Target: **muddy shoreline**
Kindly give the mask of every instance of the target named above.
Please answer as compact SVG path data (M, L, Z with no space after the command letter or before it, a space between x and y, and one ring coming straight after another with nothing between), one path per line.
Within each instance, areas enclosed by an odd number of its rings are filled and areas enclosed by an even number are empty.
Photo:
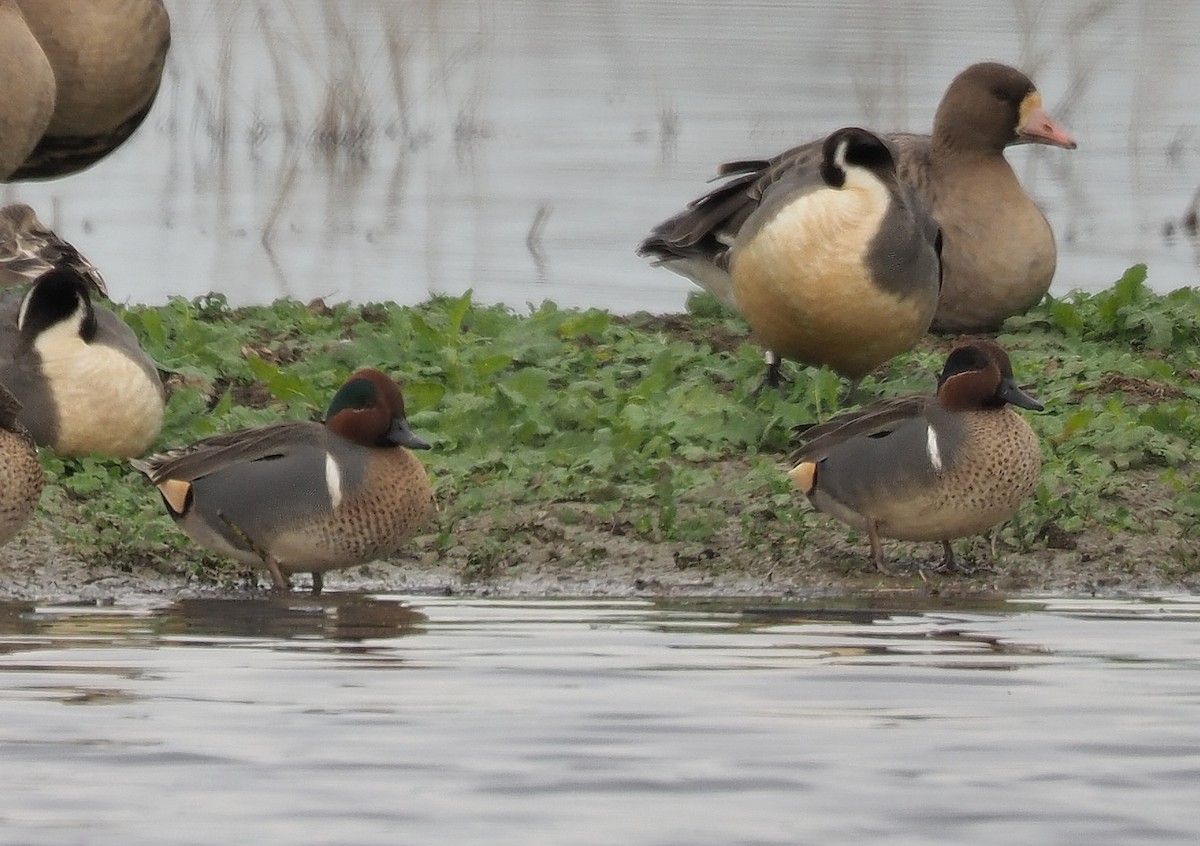
M888 596L986 598L1036 594L1107 596L1200 591L1200 573L1193 571L1194 541L1168 530L1150 534L1097 531L1046 537L1032 551L1011 549L982 537L957 542L955 550L970 572L938 573L939 545L885 542L893 575L878 573L871 567L866 540L831 520L818 519L798 536L783 525L770 527L749 544L733 522L707 543L655 542L605 521L580 519L580 508L525 506L500 515L482 514L458 521L452 546L438 550L434 531L418 536L409 549L392 559L326 574L326 592L370 592L507 597L744 597L794 599ZM48 517L40 516L0 552L0 598L14 600L122 604L200 596L242 598L269 595L266 572L198 567L192 562L116 556L89 559L58 544ZM308 596L309 577L302 573L293 579L292 596ZM495 537L508 539L497 547Z
M126 309L123 315L167 372L170 396L161 447L188 443L213 432L286 419L317 419L344 372L377 361L403 382L414 426L435 445L422 459L431 473L441 511L425 532L391 560L328 574L326 590L534 597L573 596L854 597L890 594L984 597L1037 594L1098 595L1200 590L1200 424L1195 412L1200 399L1200 293L1192 288L1158 296L1145 287L1146 267L1134 266L1109 291L1046 302L1012 324L1000 340L1045 412L1026 415L1044 452L1041 483L1014 518L987 536L955 541L956 555L969 572L937 573L941 544L884 543L892 574L873 570L866 538L811 508L785 477L794 424L824 419L841 389L830 373L796 370L785 391L751 395L763 365L743 326L701 298L687 315L615 315L545 305L526 314L473 303L469 293L412 307L294 302L232 310L219 298ZM42 453L48 480L35 521L0 551L0 598L108 603L143 597L262 595L269 580L195 547L170 521L150 485L124 462L94 457L66 460ZM928 391L954 339L931 338L871 376L872 390L887 395ZM306 595L309 578L295 577L294 596Z

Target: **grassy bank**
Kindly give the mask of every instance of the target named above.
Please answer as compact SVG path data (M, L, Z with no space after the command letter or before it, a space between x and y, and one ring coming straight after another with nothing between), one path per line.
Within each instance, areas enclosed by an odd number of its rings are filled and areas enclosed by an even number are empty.
M739 568L798 582L870 578L864 539L810 509L781 472L792 425L829 416L842 385L832 374L795 369L786 394L750 395L760 376L761 358L741 323L698 296L686 315L617 317L601 311L562 310L549 303L524 312L476 304L466 295L412 307L283 302L267 307L230 309L220 297L128 309L124 316L171 379L162 449L220 431L286 418L317 418L344 375L359 366L378 366L403 381L412 424L435 448L422 456L433 473L442 510L437 524L413 546L416 561L451 566L465 582L486 582L527 566L604 572L614 559L669 555L670 567L704 576ZM1128 551L1138 549L1137 573L1157 573L1165 583L1186 583L1200 572L1200 293L1193 289L1157 296L1144 287L1145 269L1137 266L1106 292L1050 301L1008 325L999 340L1010 350L1018 379L1047 406L1044 413L1027 415L1042 441L1046 462L1037 494L993 540L1004 571L1027 559L1025 586L1038 586L1032 567L1095 564L1091 543L1128 571ZM205 579L228 579L234 566L206 555L175 530L153 490L125 463L95 459L63 460L42 451L49 482L42 504L43 522L67 550L88 560L131 567L168 562ZM953 339L931 338L863 382L867 395L929 390ZM893 561L932 563L937 545L888 544ZM988 562L992 551L981 540L959 544L967 561Z

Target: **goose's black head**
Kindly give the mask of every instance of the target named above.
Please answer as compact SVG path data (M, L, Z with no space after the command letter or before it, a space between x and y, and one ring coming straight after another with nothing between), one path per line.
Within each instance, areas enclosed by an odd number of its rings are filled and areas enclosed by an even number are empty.
M19 333L32 343L35 339L53 328L69 323L85 343L91 343L96 334L97 322L89 291L90 283L86 277L73 269L65 268L52 268L37 278L23 300L20 309L17 326Z
M890 142L870 131L856 127L847 127L833 132L824 142L820 170L823 180L832 187L841 188L845 183L848 169L854 167L866 168L881 177L888 175L893 179L896 171L896 155Z

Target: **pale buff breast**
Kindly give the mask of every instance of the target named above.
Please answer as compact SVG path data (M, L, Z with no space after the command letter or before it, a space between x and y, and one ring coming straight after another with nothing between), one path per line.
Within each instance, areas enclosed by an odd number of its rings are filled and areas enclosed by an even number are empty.
M966 421L966 434L960 454L937 475L937 484L923 491L911 491L909 496L877 504L872 510L879 521L879 535L904 540L946 540L978 534L1012 517L1037 486L1042 462L1041 451L1034 431L1019 414L1006 407L998 410L970 412Z
M1001 160L990 167L956 172L953 178L942 180L950 186L933 209L943 232L944 279L940 305L934 323L936 328L955 331L979 331L996 329L1008 317L1023 313L1038 303L1048 291L1056 268L1056 248L1052 229L1043 212L1022 188L1006 161Z
M159 88L169 37L169 19L161 0L18 0L30 27L44 49L58 80L58 100L48 134L59 136L85 136L107 132L144 109Z
M0 428L0 546L17 534L31 516L37 505L44 482L43 472L35 450L31 442L25 436Z
M85 344L66 324L39 336L36 347L41 359L41 368L54 401L58 429L55 451L61 455L82 455L96 453L118 457L135 457L143 455L157 438L163 422L164 404L160 385L137 363L116 349L100 344Z
M279 562L283 573L320 571L357 565L388 556L395 552L417 533L436 511L429 477L422 463L411 451L401 448L375 450L361 490L347 493L343 501L337 504L330 518L281 535L272 543L271 552Z
M49 126L56 102L55 79L49 61L12 0L0 0L0 104L0 180L5 179L23 163Z
M935 304L919 297L899 297L874 282L866 263L866 252L886 212L889 199L886 189L876 179L855 174L842 190L823 190L804 195L787 205L733 252L732 271L735 299L759 343L785 357L811 364L828 366L853 379L864 375L876 366L915 345L927 328ZM918 291L928 280L913 279L910 288Z

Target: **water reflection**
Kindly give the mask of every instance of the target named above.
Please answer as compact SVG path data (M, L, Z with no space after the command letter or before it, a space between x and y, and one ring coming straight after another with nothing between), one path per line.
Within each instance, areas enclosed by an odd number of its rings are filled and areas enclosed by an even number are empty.
M257 642L273 640L308 640L344 643L393 638L420 633L427 616L402 601L333 592L319 597L282 597L234 599L186 598L171 602L150 602L133 607L105 606L89 602L59 605L42 605L31 602L0 602L0 652L52 648L82 648L98 644L155 647L170 639L183 643L201 643L217 639L245 639Z
M1141 601L1041 598L1015 603L937 603L928 608L874 600L792 603L466 600L454 598L333 595L318 600L149 602L138 608L0 604L0 832L6 842L59 843L122 844L142 841L387 844L425 841L588 844L741 843L971 844L1193 842L1200 833L1193 786L1200 775L1200 701L1196 694L1200 598L1184 596Z
M390 638L420 633L427 616L405 604L394 601L382 601L363 596L330 594L326 596L302 599L185 599L175 604L163 634L195 638L202 636L295 639L322 639L334 641L358 641Z
M1200 241L1188 234L1165 237L1168 222L1179 232L1200 182L1200 53L1194 49L1200 6L1180 0L1137 4L1094 0L879 4L874 2L626 3L447 0L324 0L169 2L175 36L163 91L145 125L130 143L96 168L61 182L5 187L4 198L24 200L101 266L118 299L157 302L172 293L194 296L217 289L239 304L281 297L412 301L473 288L479 300L521 306L550 297L566 305L597 305L624 311L678 309L691 287L648 266L631 252L648 228L695 195L718 161L769 154L847 123L925 130L946 84L964 66L987 57L1016 62L1033 74L1053 111L1081 142L1078 152L1014 149L1009 157L1051 219L1061 246L1055 291L1106 286L1134 261L1150 263L1150 284L1161 290L1197 283Z

